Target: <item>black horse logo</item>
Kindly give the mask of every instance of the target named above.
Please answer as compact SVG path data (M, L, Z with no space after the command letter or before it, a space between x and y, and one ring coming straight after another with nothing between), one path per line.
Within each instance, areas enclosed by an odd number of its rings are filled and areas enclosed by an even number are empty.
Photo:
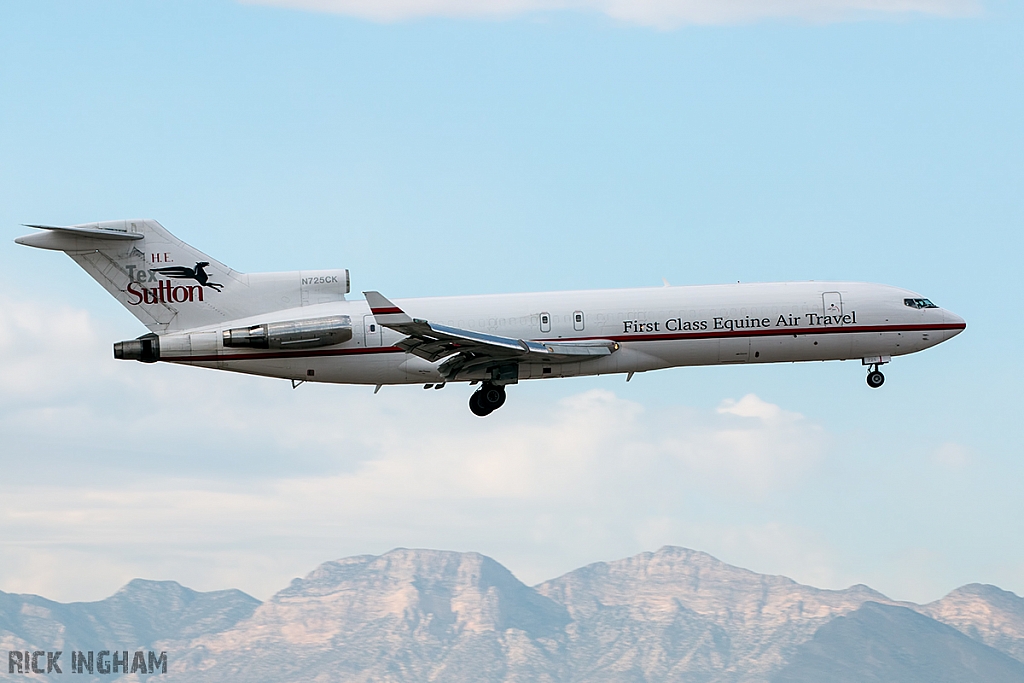
M205 271L205 267L210 265L209 262L197 262L194 268L190 268L179 266L152 269L152 271L165 275L171 278L184 279L191 279L196 281L203 286L209 287L219 292L222 290L223 285L209 281L209 274Z

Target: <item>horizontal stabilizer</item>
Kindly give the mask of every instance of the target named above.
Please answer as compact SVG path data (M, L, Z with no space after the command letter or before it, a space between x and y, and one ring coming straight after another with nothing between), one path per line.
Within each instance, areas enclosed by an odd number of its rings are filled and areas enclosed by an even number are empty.
M98 227L81 227L73 225L32 225L26 224L26 227L34 227L44 231L34 233L13 240L18 244L39 249L50 249L54 251L82 251L98 245L97 239L105 242L142 240L146 237L140 232L132 232L122 229Z
M55 230L59 232L63 232L84 238L91 238L95 240L140 240L144 237L142 233L103 227L77 227L73 225L32 225L24 222L25 227L33 227L43 230ZM18 238L14 241L23 245L25 238Z

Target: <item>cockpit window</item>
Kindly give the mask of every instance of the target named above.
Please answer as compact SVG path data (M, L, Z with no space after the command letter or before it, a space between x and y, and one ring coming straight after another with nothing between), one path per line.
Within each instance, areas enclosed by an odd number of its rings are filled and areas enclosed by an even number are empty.
M920 298L906 298L904 301L905 305L909 307L918 309L931 308L939 308L928 299Z

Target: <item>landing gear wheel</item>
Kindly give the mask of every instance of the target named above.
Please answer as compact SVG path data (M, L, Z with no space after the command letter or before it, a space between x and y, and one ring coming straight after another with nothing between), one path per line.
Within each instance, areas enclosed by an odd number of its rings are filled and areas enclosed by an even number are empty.
M504 386L494 385L485 383L478 392L480 395L479 403L487 408L491 411L498 409L503 405L506 399L506 394Z
M872 388L878 388L882 386L884 382L884 375L877 369L868 373L867 378L867 384Z
M477 416L482 417L489 415L492 411L481 404L480 397L481 392L478 390L472 394L469 400L469 406L472 413Z
M471 397L469 403L471 411L476 415L483 417L489 414L503 405L506 399L506 394L504 386L495 385L488 382L483 384Z

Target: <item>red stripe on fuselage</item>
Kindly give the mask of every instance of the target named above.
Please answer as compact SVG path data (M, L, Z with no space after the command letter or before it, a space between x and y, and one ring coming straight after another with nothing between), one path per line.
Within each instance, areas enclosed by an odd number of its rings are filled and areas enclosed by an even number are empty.
M741 337L759 337L789 335L795 336L824 334L853 333L912 332L962 330L966 328L966 323L938 323L915 325L867 325L793 329L777 328L756 328L740 330L722 330L702 332L600 336L533 340L540 343L603 340L628 342L678 341ZM193 356L161 359L170 362L193 362L259 360L289 358L311 358L386 353L406 353L402 348L392 347L381 347L293 351L273 351L242 354Z
M215 361L258 360L288 358L323 357L385 353L406 352L398 347L374 347L368 348L317 350L297 351L293 352L279 351L261 352L246 354L191 356L161 359L170 362L194 362Z
M687 340L741 337L793 336L844 333L870 333L962 330L966 328L966 323L937 323L933 324L909 325L868 325L789 329L785 328L752 328L736 330L716 330L712 331L651 334L628 334L606 337L600 336L546 341L579 341L605 339L621 342L628 341L650 341Z

